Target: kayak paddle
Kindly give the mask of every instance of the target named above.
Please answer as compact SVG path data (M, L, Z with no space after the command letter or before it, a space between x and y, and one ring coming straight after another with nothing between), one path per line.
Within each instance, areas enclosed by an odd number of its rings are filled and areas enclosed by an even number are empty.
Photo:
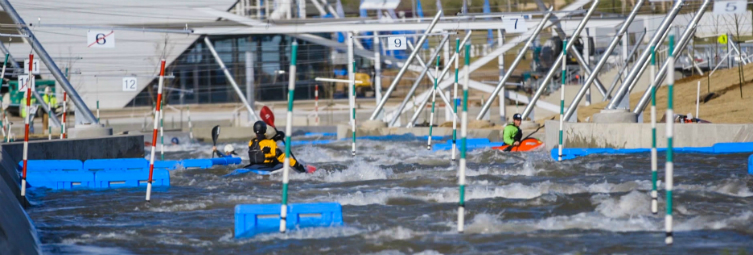
M212 128L211 133L213 143L213 147L216 147L217 140L220 133L220 127L221 126L217 125ZM212 158L214 157L215 153L213 150L212 154Z

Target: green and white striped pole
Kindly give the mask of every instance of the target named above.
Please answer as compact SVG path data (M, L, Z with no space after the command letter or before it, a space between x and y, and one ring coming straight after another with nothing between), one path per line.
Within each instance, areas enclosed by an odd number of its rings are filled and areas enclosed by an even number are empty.
M559 132L558 155L558 161L562 161L563 143L563 137L564 115L564 104L565 94L566 72L566 68L567 44L567 40L563 40L562 53L563 59L561 68L562 72L561 76L562 80L560 89L561 93L560 102L560 115Z
M651 119L652 137L651 158L652 184L651 199L652 197L651 206L651 211L654 215L658 213L658 204L657 199L658 195L657 190L658 170L658 164L656 142L657 138L656 133L656 86L653 86L651 93ZM656 67L655 50L655 46L650 46L651 53L651 57L650 80L654 81L655 77Z
M280 232L285 234L286 227L288 187L290 167L290 159L291 155L290 148L291 147L290 134L292 134L293 108L294 93L295 87L297 53L298 45L296 41L292 41L291 63L289 69L288 102L287 118L286 119L285 155L283 171L281 212L280 225Z
M440 64L440 57L441 56L437 55L435 69L435 79L433 88L432 93L432 103L430 116L429 129L428 142L427 146L427 150L431 150L432 135L433 129L433 123L435 112L436 95L438 92L437 89L438 85L438 81L440 78L439 68ZM441 90L439 93L442 93Z
M353 73L351 81L351 92L352 90L351 99L351 105L352 119L351 123L352 135L352 156L355 157L356 153L356 98L355 77L356 63L354 60L352 63Z
M666 233L665 244L673 244L672 217L672 211L673 167L673 131L674 127L673 98L674 72L674 58L673 54L674 48L674 35L669 35L669 55L667 61L668 105L665 117L666 121L666 128L667 144L665 169L666 211L665 223Z
M454 91L452 105L453 103L453 114L457 117L458 95L458 76L459 72L458 65L459 67L460 45L460 40L458 36L456 39L456 56L454 62L455 73L454 80L453 89ZM457 119L453 117L453 121L452 144L451 157L451 161L455 162L456 153L457 149L456 145L457 135Z
M466 137L467 137L468 109L468 95L470 68L470 43L465 43L465 78L463 86L463 97L462 104L463 104L461 120L461 139L460 150L459 173L459 196L458 219L458 232L461 233L464 231L464 218L465 204L464 200L466 179L465 181L466 161L467 142Z

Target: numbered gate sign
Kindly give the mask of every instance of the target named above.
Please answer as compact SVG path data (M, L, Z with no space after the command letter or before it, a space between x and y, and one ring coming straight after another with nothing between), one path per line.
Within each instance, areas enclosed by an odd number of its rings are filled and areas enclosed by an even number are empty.
M388 37L387 50L406 50L407 48L406 41L406 37L402 36L398 36L400 37Z
M135 77L124 77L122 80L122 91L137 91L137 78Z
M40 74L40 68L38 59L34 59L32 69L32 74ZM25 59L27 60L24 60L24 64L23 71L24 69L24 74L28 74L29 72L29 59Z
M746 14L746 1L714 1L713 14L717 15L736 14Z
M29 84L32 84L32 90L35 89L33 85L34 80L33 77L31 83L27 82L29 81L29 76L27 75L19 75L18 78L18 91L22 93L26 92L28 83Z
M103 31L87 31L87 48L115 48L115 36L114 31Z
M502 20L503 25L505 32L510 33L523 33L528 31L528 26L527 28L526 22L523 16L518 16L520 17L503 17Z

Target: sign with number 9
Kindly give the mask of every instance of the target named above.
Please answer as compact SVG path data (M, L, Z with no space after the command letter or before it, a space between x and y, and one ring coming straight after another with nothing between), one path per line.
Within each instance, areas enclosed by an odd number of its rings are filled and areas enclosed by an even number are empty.
M406 37L402 36L397 36L399 37L388 37L387 51L388 50L406 50L407 48L406 41Z

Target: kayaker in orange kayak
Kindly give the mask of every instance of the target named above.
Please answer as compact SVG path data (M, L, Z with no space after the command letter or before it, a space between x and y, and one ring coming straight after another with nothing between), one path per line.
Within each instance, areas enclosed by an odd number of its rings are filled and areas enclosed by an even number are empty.
M509 146L519 146L522 136L522 132L519 127L522 120L521 115L517 113L513 115L513 122L506 125L503 131L503 142Z

